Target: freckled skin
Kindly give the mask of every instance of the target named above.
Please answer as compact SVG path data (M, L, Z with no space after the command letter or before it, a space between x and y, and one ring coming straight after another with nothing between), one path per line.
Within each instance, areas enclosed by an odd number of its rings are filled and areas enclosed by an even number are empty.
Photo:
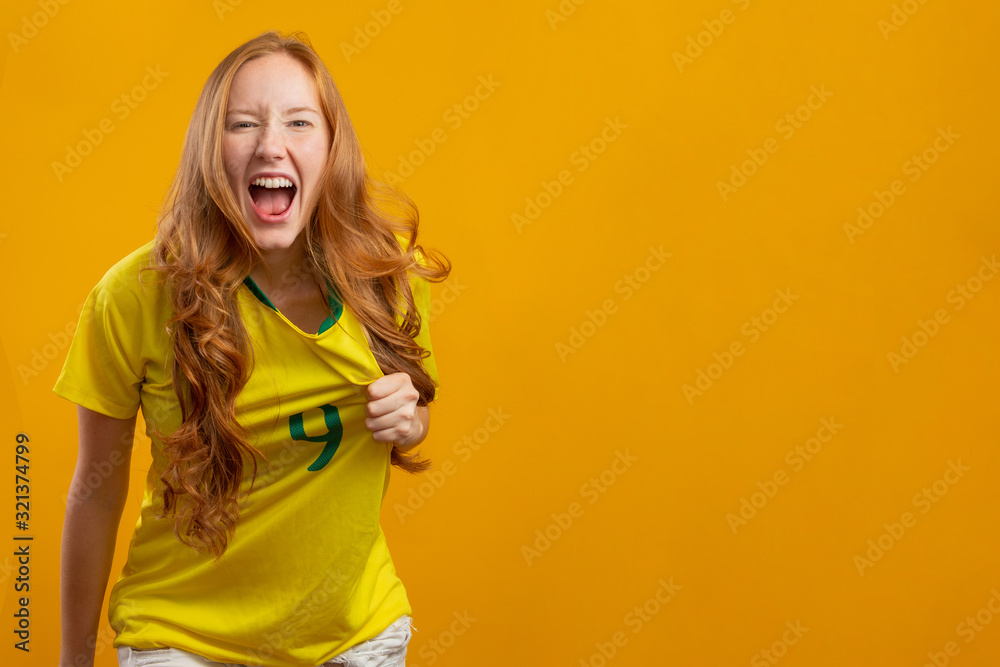
M235 75L230 91L223 142L223 159L228 181L259 246L265 251L290 249L307 225L318 200L320 180L328 157L331 133L322 113L315 82L306 67L288 55L271 55L252 60L244 64ZM291 217L283 223L271 224L260 221L256 216L248 188L252 176L262 171L278 171L288 174L298 187ZM297 107L309 107L316 111L286 111Z

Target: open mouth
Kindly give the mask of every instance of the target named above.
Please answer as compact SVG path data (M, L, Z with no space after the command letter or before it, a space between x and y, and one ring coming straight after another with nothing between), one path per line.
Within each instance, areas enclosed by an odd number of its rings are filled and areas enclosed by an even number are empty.
M272 218L281 216L290 209L297 191L296 186L287 179L281 178L273 179L259 179L248 187L250 196L256 210L259 215Z

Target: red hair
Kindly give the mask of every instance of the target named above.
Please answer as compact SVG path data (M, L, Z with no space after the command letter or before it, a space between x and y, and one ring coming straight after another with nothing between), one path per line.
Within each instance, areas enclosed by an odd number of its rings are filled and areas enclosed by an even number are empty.
M184 544L222 556L236 526L245 455L252 460L255 480L259 450L249 443L249 432L236 420L235 403L253 368L252 349L238 309L237 290L261 256L226 177L222 154L222 138L230 87L236 72L245 62L268 55L285 54L296 58L312 73L332 139L317 206L305 231L307 271L318 278L325 291L328 280L365 328L374 356L385 373L407 372L420 395L419 406L433 399L434 384L421 360L430 354L413 340L421 325L406 272L436 282L446 279L452 268L449 261L416 245L419 216L413 201L401 191L370 176L353 126L331 75L303 33L282 34L271 30L237 47L211 73L199 97L188 128L177 173L159 217L150 270L166 275L174 317L168 322L174 354L172 381L183 413L181 426L171 434L160 434L168 464L162 475L164 514L175 516L174 532ZM390 463L415 474L429 468L430 462L392 447ZM391 215L379 202L400 212ZM408 240L404 248L397 236Z

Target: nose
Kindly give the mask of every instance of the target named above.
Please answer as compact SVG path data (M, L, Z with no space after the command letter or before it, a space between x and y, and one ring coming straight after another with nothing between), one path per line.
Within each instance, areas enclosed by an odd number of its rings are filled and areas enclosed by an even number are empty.
M270 125L266 125L262 129L259 136L255 153L257 157L266 160L276 159L284 157L285 152L284 137L279 130Z

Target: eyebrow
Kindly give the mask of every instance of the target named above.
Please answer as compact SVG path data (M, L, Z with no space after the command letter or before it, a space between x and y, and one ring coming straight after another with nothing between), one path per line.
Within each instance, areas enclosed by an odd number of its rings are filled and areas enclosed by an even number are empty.
M290 114L302 112L311 112L317 115L320 115L316 109L306 106L301 106L299 107L289 108L284 111L285 114ZM250 111L241 109L228 110L226 115L239 114L251 116L254 116L254 113Z

